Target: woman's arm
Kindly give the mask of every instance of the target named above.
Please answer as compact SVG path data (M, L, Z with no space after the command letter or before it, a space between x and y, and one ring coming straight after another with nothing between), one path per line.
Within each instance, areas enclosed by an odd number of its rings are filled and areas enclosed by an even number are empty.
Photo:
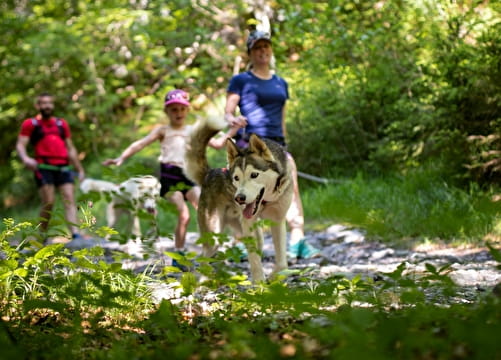
M226 133L220 132L218 137L214 138L214 137L209 140L208 146L209 146L215 149L219 149L223 148L226 144L227 139L234 137L240 127L236 126L232 126Z
M282 110L282 131L284 138L287 138L286 123L285 118L286 120L286 108L285 103Z
M238 128L247 126L247 118L241 115L237 116L234 115L237 107L240 100L240 95L234 93L228 92L226 100L225 111L225 119L231 127L238 126Z

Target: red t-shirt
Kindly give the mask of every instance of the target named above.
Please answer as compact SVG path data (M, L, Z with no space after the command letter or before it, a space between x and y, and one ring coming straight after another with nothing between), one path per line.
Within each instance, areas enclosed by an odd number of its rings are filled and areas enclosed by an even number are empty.
M42 126L42 132L44 135L35 145L34 150L35 158L38 163L45 163L53 165L66 165L69 163L68 154L68 150L65 141L61 138L59 128L56 122L56 118L52 117L47 120L38 115L36 118L38 122L38 124ZM34 129L32 117L23 121L21 128L20 135L30 137ZM70 138L71 136L70 130L67 122L63 119L59 118L60 121L65 134L65 138Z

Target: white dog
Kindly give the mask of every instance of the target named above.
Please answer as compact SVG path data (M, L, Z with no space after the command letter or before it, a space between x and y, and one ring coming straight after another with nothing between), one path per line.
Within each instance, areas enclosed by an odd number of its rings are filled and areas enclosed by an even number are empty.
M141 236L140 222L137 214L141 208L152 214L156 214L156 202L160 194L161 185L156 177L147 175L143 176L133 177L125 181L118 185L108 181L92 179L87 178L80 183L80 190L85 194L94 191L104 194L108 193L111 197L111 201L107 207L107 227L114 227L118 219L121 214L127 214L133 216L131 232L136 238Z

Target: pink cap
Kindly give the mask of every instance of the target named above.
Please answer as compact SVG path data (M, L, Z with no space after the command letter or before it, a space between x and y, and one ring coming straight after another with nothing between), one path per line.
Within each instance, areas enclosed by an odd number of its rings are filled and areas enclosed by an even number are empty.
M177 89L169 91L165 97L165 106L172 104L179 104L183 105L188 106L190 105L189 100L189 95L188 93L184 91L179 89Z

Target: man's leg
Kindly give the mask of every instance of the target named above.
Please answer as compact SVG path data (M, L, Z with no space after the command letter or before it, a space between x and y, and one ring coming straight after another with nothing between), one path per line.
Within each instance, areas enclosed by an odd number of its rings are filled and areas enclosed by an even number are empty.
M45 233L47 232L48 226L51 216L51 214L55 200L55 186L52 184L46 184L39 187L39 194L41 199L40 222L40 227L42 232Z
M77 209L75 201L74 188L74 183L66 183L59 186L59 190L62 197L65 213L65 217L72 235L74 236L79 233L78 221L77 214Z

